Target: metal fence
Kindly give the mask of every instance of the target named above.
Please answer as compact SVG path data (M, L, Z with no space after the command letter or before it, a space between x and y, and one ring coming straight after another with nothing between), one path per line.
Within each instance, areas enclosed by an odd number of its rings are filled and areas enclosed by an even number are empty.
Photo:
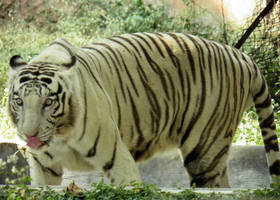
M278 107L280 104L280 66L279 68L280 60L280 1L278 1L271 12L263 18L263 19L257 27L243 45L240 49L250 55L256 62L261 69L266 78L269 85L272 96L276 103L278 103ZM247 23L244 27L243 33L247 28L256 18L261 11L262 11L269 1L270 0L258 0L257 5L254 12L254 15L247 19Z

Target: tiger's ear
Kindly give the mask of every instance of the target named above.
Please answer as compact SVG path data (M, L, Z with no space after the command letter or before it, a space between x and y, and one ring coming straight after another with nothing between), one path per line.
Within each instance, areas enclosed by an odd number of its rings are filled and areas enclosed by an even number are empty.
M77 48L64 39L59 38L54 41L50 46L45 49L37 56L33 58L30 62L31 64L36 63L50 63L59 65L63 66L62 70L65 69L69 69L76 65L77 58L76 56Z
M15 55L10 58L10 63L9 63L11 68L15 69L19 67L27 64L24 60L20 55Z

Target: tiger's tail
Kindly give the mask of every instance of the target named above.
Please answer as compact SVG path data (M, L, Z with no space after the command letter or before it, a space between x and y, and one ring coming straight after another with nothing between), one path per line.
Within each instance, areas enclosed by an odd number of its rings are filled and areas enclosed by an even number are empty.
M274 120L274 116L272 104L271 97L269 93L267 84L263 76L261 75L259 75L263 78L259 79L259 81L258 88L256 88L256 92L253 99L258 117L259 125L260 126L263 140L266 153L267 160L269 168L270 175L271 177L275 176L280 177L280 161L279 148L278 139L276 131L276 125Z

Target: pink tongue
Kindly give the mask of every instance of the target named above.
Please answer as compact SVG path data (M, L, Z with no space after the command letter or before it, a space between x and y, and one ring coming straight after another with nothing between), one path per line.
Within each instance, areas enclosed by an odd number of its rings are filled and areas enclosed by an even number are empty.
M36 136L32 136L34 137L28 137L27 140L27 145L30 147L35 148L39 148L41 145L42 144Z

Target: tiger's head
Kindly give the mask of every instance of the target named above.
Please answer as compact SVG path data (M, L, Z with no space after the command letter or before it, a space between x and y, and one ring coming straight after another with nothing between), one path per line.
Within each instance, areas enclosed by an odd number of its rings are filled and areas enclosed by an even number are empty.
M48 146L56 138L62 139L66 137L65 133L68 128L72 127L75 121L75 101L73 97L73 91L71 91L72 71L76 63L76 58L69 43L60 39L55 42L46 49L43 52L28 63L27 63L18 55L13 56L10 60L10 68L8 73L9 89L8 112L12 121L16 127L20 138L27 142L28 146L35 149L39 149L44 146Z

